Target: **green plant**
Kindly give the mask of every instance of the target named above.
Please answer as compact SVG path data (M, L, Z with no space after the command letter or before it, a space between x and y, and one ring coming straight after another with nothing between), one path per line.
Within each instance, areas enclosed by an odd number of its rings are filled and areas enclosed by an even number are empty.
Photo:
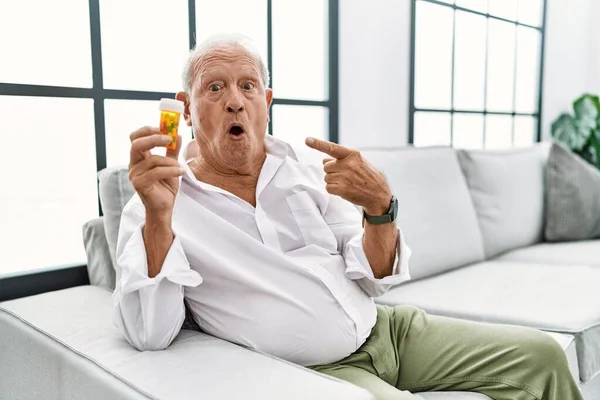
M600 169L600 101L598 96L589 94L584 94L574 101L573 106L574 112L574 116L566 113L561 114L552 124L551 129L552 136L558 141L565 144L574 152L590 163Z

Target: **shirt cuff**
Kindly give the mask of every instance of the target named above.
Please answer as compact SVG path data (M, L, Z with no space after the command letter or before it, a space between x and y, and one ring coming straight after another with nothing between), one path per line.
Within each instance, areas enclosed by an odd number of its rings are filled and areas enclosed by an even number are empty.
M202 278L197 271L192 270L185 254L179 237L176 235L164 261L163 265L159 274L151 279L148 275L147 255L143 237L143 224L137 228L127 243L117 262L121 270L121 277L118 283L123 296L148 286L157 285L164 279L183 286L197 286L202 283Z
M399 239L392 274L383 278L375 278L363 248L363 233L356 236L351 239L346 246L344 257L346 262L346 267L345 276L352 280L368 280L371 284L368 286L374 288L373 293L367 293L373 295L381 295L391 286L405 281L410 280L409 265L409 259L411 254L411 250L406 244L401 230L398 228Z

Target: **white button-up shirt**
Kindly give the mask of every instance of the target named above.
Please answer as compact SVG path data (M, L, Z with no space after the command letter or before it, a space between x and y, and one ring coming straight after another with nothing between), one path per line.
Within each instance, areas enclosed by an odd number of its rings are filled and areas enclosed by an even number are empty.
M335 362L356 351L368 337L376 321L376 308L372 298L383 294L390 286L409 279L408 260L410 253L401 232L393 274L382 279L375 278L362 246L363 231L360 214L351 203L326 193L322 167L300 162L289 145L268 135L266 139L267 156L259 176L256 191L256 208L225 190L197 180L187 165L174 206L172 226L175 236L159 275L148 278L146 253L142 233L145 216L144 206L137 195L126 205L122 216L117 249L118 265L121 271L114 294L115 322L132 345L141 350L165 349L179 333L185 317L184 300L198 325L207 333L305 366Z

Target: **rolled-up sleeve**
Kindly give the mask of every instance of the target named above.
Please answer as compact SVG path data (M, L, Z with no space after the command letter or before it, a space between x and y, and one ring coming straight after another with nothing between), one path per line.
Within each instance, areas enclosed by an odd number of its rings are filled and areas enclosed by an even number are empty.
M201 275L191 269L185 254L179 236L175 236L159 274L151 279L148 274L147 256L143 236L143 226L144 216L143 205L134 203L140 199L135 198L125 209L122 216L117 249L117 262L120 273L113 296L114 314L114 323L119 327L130 344L139 350L161 350L169 346L179 332L185 318L184 286L198 286L202 281Z
M347 278L356 281L366 294L372 297L377 297L385 294L390 287L410 279L409 262L411 251L405 242L401 229L398 228L399 239L392 274L381 279L375 278L371 267L364 251L363 244L364 230L362 226L362 216L357 207L338 196L328 195L326 210L323 215L325 220L337 239L338 249L343 255L346 266L345 274Z
M411 252L410 248L406 245L403 235L400 229L398 228L399 239L392 274L381 279L375 278L371 267L364 251L363 242L363 233L358 234L348 241L343 252L346 265L345 275L350 279L357 281L366 294L372 297L377 297L383 295L392 286L411 279L410 276L408 263Z

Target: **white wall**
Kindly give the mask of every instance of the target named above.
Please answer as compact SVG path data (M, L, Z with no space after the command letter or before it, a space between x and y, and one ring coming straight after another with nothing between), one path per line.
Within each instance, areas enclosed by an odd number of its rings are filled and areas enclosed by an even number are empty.
M600 1L596 0L590 0L590 11L588 15L588 27L589 37L588 50L589 52L588 57L586 78L588 81L588 90L592 92L600 95L600 31L597 27L598 20L600 17Z
M410 16L411 0L343 0L339 2L340 14L340 79L339 83L340 109L340 143L351 147L400 146L407 144L408 133L410 64L410 33L411 25Z
M410 14L411 0L342 0L340 4L340 143L355 147L378 146L401 146L407 143L408 133L410 69ZM550 137L550 124L561 112L570 111L572 101L584 92L600 93L600 30L596 28L596 21L600 20L600 0L547 0L547 10L543 91L542 124L543 139Z
M542 118L542 135L544 139L550 138L550 128L553 121L563 112L572 112L572 101L584 92L600 92L600 55L597 50L600 45L600 33L595 29L596 21L600 15L600 5L598 0L547 0L545 51Z

